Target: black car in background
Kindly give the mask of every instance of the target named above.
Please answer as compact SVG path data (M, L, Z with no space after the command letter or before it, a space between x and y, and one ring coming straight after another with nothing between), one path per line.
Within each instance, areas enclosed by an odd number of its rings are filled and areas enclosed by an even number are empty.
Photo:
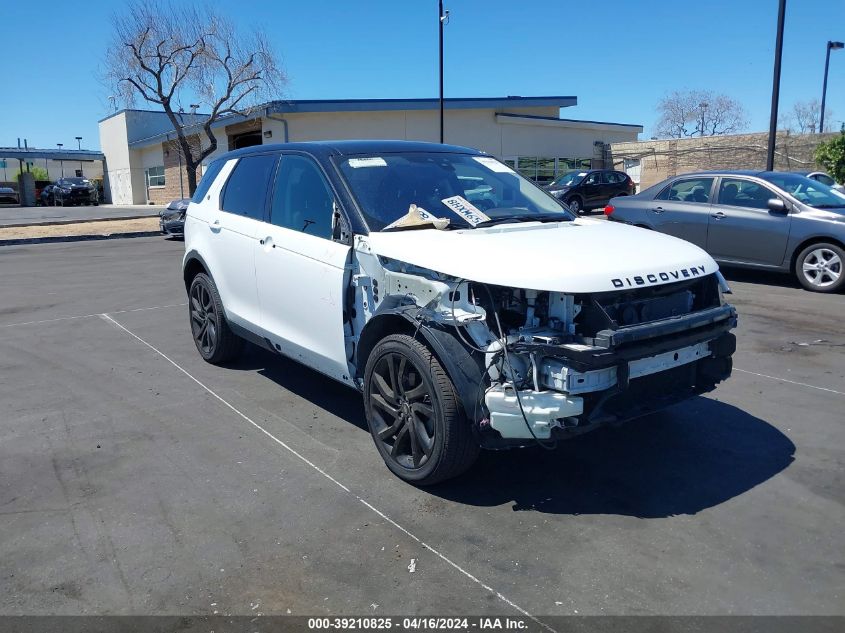
M0 204L19 204L19 197L17 192L13 188L9 187L0 187Z
M167 235L174 236L182 236L184 233L185 217L186 211L191 200L190 198L172 200L163 211L159 212L160 226L161 231Z
M97 188L88 179L79 177L69 177L67 178L62 178L48 188L50 189L45 198L45 192L42 190L42 203L59 206L88 205L92 204L96 206L100 203Z
M633 181L626 173L612 170L572 170L563 174L549 184L544 187L550 194L566 203L574 213L581 213L606 205L611 198L627 195L633 195L635 188Z

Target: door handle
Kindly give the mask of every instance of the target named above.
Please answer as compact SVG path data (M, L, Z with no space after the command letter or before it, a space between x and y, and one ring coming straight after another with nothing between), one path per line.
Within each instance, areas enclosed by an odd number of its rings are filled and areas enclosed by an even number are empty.
M712 214L712 217L718 220L720 220L726 217L727 217L725 213L721 211L715 212L717 213Z
M652 212L658 214L660 214L664 212L664 210L662 207L658 206L658 207L652 209Z

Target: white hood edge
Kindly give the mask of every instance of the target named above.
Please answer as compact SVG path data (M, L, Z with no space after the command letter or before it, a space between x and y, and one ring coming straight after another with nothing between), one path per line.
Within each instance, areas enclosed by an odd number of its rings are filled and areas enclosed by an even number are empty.
M569 293L589 293L661 285L714 273L719 267L703 249L681 239L640 228L586 218L580 218L572 222L507 224L487 228L446 231L430 229L372 233L366 238L373 252L380 256L410 264L462 279L500 286Z

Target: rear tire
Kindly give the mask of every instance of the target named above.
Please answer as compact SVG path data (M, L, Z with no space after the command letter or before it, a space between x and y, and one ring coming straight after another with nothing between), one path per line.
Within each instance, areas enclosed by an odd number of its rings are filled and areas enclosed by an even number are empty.
M837 292L845 286L845 250L836 244L819 242L808 246L799 253L795 261L794 272L799 282L805 289L816 292L827 293Z
M237 358L243 347L243 340L232 331L225 316L224 308L215 284L209 276L199 272L192 280L189 290L189 316L192 335L198 351L203 359L212 364L222 364Z
M463 412L454 385L436 357L424 344L407 335L388 335L376 345L367 361L364 378L364 403L369 429L378 450L388 468L398 477L415 485L431 485L458 476L473 465L481 449Z

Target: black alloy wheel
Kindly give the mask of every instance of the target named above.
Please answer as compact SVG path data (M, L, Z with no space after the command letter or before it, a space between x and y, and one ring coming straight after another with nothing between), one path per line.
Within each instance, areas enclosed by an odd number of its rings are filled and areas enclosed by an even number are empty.
M397 353L388 353L381 357L374 368L369 396L374 408L377 437L392 459L405 468L421 468L430 458L434 448L435 434L434 415L431 394L420 373L406 357Z
M204 360L213 364L220 364L231 360L237 356L241 349L243 341L233 333L228 324L216 286L206 274L200 273L195 276L189 288L189 310L192 335L198 351Z
M376 446L389 469L404 480L420 485L429 485L457 476L473 464L479 452L478 441L462 410L453 384L437 358L424 344L407 335L398 334L388 336L378 343L368 358L364 379L365 409L369 427Z

